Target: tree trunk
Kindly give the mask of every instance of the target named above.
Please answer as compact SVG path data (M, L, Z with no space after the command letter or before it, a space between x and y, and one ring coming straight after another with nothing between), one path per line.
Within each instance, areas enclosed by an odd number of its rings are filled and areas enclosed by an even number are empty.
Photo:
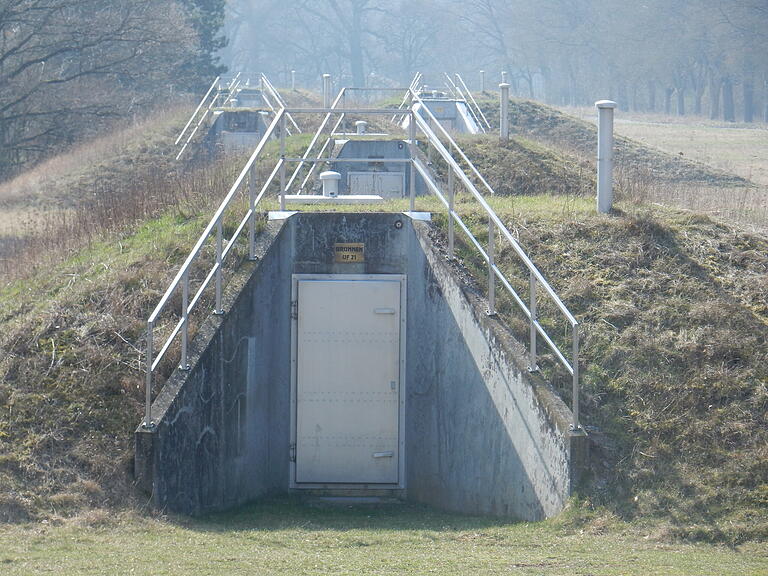
M666 115L671 115L671 102L672 98L673 90L672 88L666 88L664 95L664 111Z
M525 79L528 87L529 97L532 101L535 97L534 74L529 70L526 71Z
M722 87L723 95L723 119L727 122L735 122L735 110L733 90L733 85L730 78L724 78Z
M366 86L363 62L362 35L361 29L362 27L362 17L361 10L356 4L352 10L352 25L349 31L350 37L350 63L353 82L353 86L361 88Z
M764 122L768 124L768 78L764 82L763 102L764 104Z
M752 123L754 120L754 85L752 79L745 79L743 85L743 104L744 108L743 113L744 123Z
M631 106L633 111L635 112L639 111L641 107L639 101L639 93L637 84L636 82L632 84L632 95Z
M685 110L685 89L679 88L677 91L677 116L685 116L686 111Z
M709 83L709 103L710 113L709 115L711 120L717 120L720 115L720 96L721 82L712 76Z
M652 79L647 82L648 95L649 99L648 104L649 111L655 112L656 108L656 84Z
M628 100L627 87L625 81L620 81L618 88L618 100L619 110L624 111L629 111L629 104Z
M703 80L695 87L694 106L694 114L700 117L703 113L703 107L702 103L704 94L705 86L705 80Z

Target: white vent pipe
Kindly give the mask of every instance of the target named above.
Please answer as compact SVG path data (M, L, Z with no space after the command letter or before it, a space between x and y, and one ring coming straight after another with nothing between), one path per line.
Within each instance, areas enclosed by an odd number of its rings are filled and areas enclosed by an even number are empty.
M501 142L507 142L509 139L509 93L510 85L506 83L499 84L500 92L500 138Z
M328 110L331 106L331 74L323 74L323 108Z
M608 100L602 100L595 103L598 113L598 130L597 179L598 183L597 190L597 210L601 213L609 213L612 207L613 197L613 181L612 177L613 167L613 136L614 110L617 106L616 102Z

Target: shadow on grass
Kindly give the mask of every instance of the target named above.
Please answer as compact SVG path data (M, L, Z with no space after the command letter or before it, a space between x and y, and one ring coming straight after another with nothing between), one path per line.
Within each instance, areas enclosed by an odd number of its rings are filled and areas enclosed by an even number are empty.
M515 525L521 522L508 519L466 515L444 512L428 506L419 504L401 503L366 505L362 504L350 505L339 503L332 504L297 496L283 496L266 499L228 512L216 513L196 518L180 518L175 521L189 530L205 532L304 530L309 531L344 531L359 530L392 531L415 530L447 532L483 529Z

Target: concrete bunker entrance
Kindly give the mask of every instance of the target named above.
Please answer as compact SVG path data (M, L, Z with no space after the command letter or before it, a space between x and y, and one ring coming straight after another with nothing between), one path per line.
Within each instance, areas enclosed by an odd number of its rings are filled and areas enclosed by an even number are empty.
M186 514L230 508L264 496L298 490L395 496L460 512L505 515L534 521L560 512L575 481L585 439L569 432L571 412L541 379L528 373L525 357L497 319L486 315L487 303L461 281L433 241L433 228L415 213L298 213L277 215L268 225L258 247L258 261L233 278L223 301L224 314L209 316L190 345L189 369L174 372L152 404L155 426L136 430L136 468L138 483L151 493L155 505ZM345 249L360 248L353 258Z
M404 483L405 333L405 275L336 275L293 275L292 286L293 313L292 318L291 431L291 488L402 488Z

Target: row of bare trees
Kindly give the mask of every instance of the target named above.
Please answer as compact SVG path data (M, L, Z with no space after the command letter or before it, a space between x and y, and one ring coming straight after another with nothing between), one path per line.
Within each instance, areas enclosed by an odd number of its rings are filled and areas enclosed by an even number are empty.
M103 129L118 119L137 115L174 89L195 88L216 69L215 57L202 41L202 27L195 19L189 2L166 0L0 0L0 121L0 178L4 178L44 157L61 146Z
M612 97L623 107L679 114L694 113L729 120L751 121L768 109L768 9L765 0L646 0L636 3L618 3L608 0L402 0L386 3L363 0L230 0L227 30L232 42L224 57L236 70L271 73L285 84L291 69L305 85L315 86L322 72L330 72L346 85L405 84L416 71L460 71L477 87L480 69L488 70L488 86L497 84L500 71L505 70L516 94L560 104L591 104L597 98ZM440 78L432 74L430 81L441 85Z

